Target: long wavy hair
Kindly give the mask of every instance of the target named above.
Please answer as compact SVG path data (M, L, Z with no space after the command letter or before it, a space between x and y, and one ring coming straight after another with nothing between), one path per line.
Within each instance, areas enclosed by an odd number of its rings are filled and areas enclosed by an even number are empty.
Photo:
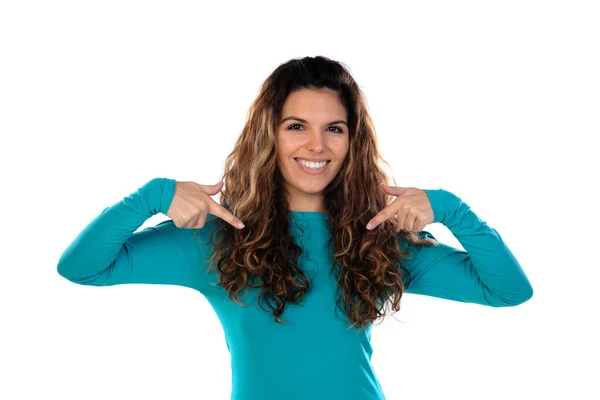
M334 253L331 272L337 277L337 306L344 311L351 326L362 328L386 314L385 304L391 302L392 311L399 311L401 298L405 288L402 273L409 283L410 277L400 260L410 251L399 248L401 236L414 245L430 247L438 244L434 240L421 238L417 233L396 228L394 220L387 220L372 231L366 229L366 223L393 200L380 187L381 182L389 183L382 164L390 165L380 156L374 126L368 111L364 95L344 64L322 56L291 60L278 66L261 86L259 93L249 109L246 123L232 151L226 159L220 203L244 222L246 228L239 230L211 215L206 223L215 221L209 271L216 271L220 286L228 291L230 299L241 305L239 294L246 288L261 288L258 297L259 306L266 311L261 302L265 300L278 323L286 323L281 317L288 301L298 305L311 287L311 282L297 263L303 248L295 244L289 230L290 212L288 200L284 192L283 179L276 162L276 134L284 104L289 94L297 90L329 88L337 92L348 115L349 149L340 171L324 191L324 204L332 237Z

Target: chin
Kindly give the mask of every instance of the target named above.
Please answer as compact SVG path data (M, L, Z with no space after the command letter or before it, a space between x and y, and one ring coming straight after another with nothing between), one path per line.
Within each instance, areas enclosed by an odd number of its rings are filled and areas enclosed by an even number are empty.
M308 194L317 194L322 193L329 183L329 182L324 183L323 181L323 183L313 184L315 185L299 184L294 184L293 186L296 191L301 192Z
M328 180L316 180L312 182L298 182L296 183L296 187L304 191L311 192L317 191L318 192L323 190L332 181Z

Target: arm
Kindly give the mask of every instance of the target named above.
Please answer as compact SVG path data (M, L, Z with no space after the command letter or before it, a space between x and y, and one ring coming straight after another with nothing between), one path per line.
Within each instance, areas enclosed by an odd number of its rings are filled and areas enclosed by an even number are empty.
M176 180L156 177L122 200L105 209L84 228L62 254L57 265L57 272L66 279L77 284L95 286L108 286L134 283L179 285L202 291L207 281L201 257L206 255L206 249L193 236L193 230L178 228L169 220L134 233L148 218L158 213L167 213L175 193Z
M484 222L458 197L450 192L441 189L437 190L425 190L431 202L435 217L433 221L443 223L459 241L466 251L460 250L442 243L434 247L413 246L404 240L402 248L410 247L413 256L403 261L403 265L410 273L410 280L405 292L458 301L497 307L516 306L528 300L533 296L532 286L519 263L503 241L499 233ZM432 234L422 230L419 234L422 238L435 238Z

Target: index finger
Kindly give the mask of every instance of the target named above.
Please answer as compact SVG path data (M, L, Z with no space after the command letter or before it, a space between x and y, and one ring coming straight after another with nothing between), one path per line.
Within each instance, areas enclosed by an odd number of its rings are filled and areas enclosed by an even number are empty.
M368 230L372 230L383 222L394 217L394 215L390 215L388 214L393 214L392 209L388 206L381 211L367 223L366 227Z
M245 226L241 221L225 208L221 205L213 200L210 207L210 212L214 215L224 220L236 228L241 229Z

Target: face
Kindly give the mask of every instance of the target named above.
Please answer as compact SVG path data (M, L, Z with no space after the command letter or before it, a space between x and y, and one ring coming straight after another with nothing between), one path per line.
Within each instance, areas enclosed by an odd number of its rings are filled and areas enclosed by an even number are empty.
M285 182L285 188L290 197L290 210L295 211L311 211L324 212L323 203L323 191L338 173L348 152L349 146L349 135L347 113L337 93L328 89L303 89L291 93L286 100L282 112L280 123L277 129L277 163Z

